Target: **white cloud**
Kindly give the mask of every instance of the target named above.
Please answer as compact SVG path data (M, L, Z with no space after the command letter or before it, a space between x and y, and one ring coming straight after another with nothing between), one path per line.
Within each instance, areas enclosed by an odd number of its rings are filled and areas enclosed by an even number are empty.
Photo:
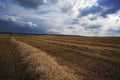
M74 27L78 26L76 27L82 27L83 28L81 33L87 32L87 35L91 35L89 34L96 35L109 35L108 32L109 34L110 30L114 30L112 31L117 30L115 31L120 30L120 13L119 15L120 11L116 12L118 13L106 15L108 16L106 18L99 16L101 15L95 14L90 14L87 16L82 17L79 19L77 24L73 25ZM91 17L95 17L97 19L93 20L90 20ZM98 25L98 28L94 27ZM93 26L93 28L90 27ZM79 34L79 31L78 32ZM95 34L96 33L98 34Z
M92 7L92 6L97 4L97 0L60 0L58 4L61 6L59 7L63 9L63 11L67 11L67 12L71 17L75 18L79 15L80 11L81 10L87 8Z
M38 26L37 25L31 22L28 22L24 25L27 26L34 28Z

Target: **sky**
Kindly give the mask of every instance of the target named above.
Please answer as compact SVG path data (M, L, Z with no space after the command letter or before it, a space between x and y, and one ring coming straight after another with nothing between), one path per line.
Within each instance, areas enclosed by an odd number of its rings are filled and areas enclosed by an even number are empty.
M56 34L73 35L92 36L120 36L120 0L0 0L0 32L12 32L27 33L46 34Z

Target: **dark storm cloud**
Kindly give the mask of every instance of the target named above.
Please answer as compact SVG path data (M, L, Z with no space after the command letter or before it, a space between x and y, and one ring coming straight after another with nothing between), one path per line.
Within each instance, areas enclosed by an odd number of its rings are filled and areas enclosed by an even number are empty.
M107 10L103 10L105 9L99 6L98 6L96 7L87 8L81 11L80 16L81 18L81 16L85 16L89 14L100 13L101 13L101 16L105 17L109 14L112 14L117 12L118 10L113 9L115 8L108 8Z
M29 8L38 8L39 6L44 4L46 0L16 0L14 1L18 2L18 4L24 7Z
M105 11L102 15L102 16L106 16L106 14L116 13L119 9L120 11L120 0L98 0L99 5L104 6L109 8L109 9Z
M4 9L5 8L5 4L1 2L0 3L0 9Z
M89 8L83 9L85 10L80 11L80 17L83 16L85 16L89 14L100 13L101 13L101 16L105 17L109 14L111 14L116 13L119 9L120 11L120 0L98 0L98 4L100 4L98 6L94 6ZM106 7L106 11L105 9Z
M39 30L31 28L27 26L23 26L17 23L13 22L10 21L12 20L6 20L0 19L0 32L8 32L21 33L45 33L41 30Z
M115 11L116 10L120 9L120 0L98 0L99 5L110 7L114 7Z
M95 6L88 8L84 9L81 11L80 12L80 16L85 16L89 14L92 14L102 12L104 10L99 6Z

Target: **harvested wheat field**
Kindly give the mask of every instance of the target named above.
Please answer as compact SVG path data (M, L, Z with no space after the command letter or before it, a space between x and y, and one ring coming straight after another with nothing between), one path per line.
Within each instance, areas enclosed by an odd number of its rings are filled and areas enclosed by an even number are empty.
M47 35L34 36L28 35L15 35L11 37L7 35L1 35L0 38L0 80L120 80L120 38L118 37L89 37L67 36Z
M75 74L73 70L61 65L57 63L55 59L48 55L44 52L40 50L25 43L18 41L13 37L11 37L4 35L6 37L1 36L1 43L5 42L4 43L1 47L1 54L0 59L1 57L0 68L1 69L0 76L0 80L81 80L84 78L77 76L79 75ZM3 45L5 46L4 49L2 49ZM7 71L6 69L7 66ZM2 58L3 56L3 60Z

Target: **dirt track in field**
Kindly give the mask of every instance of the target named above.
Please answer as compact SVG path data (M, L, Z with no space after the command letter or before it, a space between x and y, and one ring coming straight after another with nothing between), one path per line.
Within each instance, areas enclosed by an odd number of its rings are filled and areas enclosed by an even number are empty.
M14 55L15 51L9 41L10 37L6 36L7 35L4 35L0 36L0 80L16 80L16 75L17 77L16 72L16 64Z

